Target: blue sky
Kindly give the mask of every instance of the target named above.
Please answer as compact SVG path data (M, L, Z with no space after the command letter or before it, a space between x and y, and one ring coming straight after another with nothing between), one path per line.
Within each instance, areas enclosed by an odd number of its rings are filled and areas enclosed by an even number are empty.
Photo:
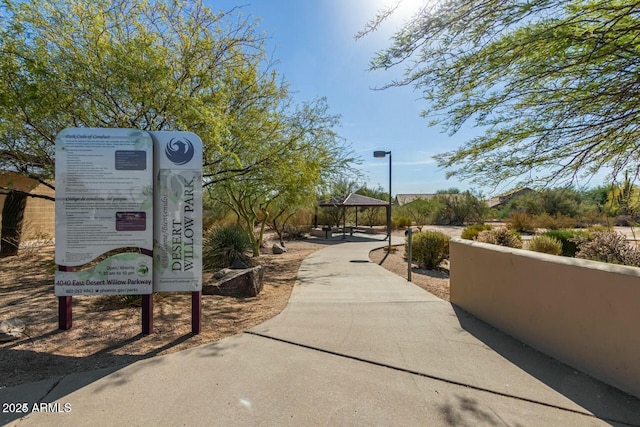
M342 115L342 128L336 129L363 161L361 168L368 186L388 188L388 158L382 159L373 158L373 150L392 151L392 193L432 193L439 189L455 187L465 190L471 188L467 183L445 178L445 171L439 169L432 158L434 154L451 150L473 135L468 131L450 138L438 128L428 127L428 120L418 116L426 104L412 88L392 88L381 91L372 89L390 81L401 73L401 69L391 72L375 72L367 71L369 61L377 50L389 45L389 37L419 6L422 0L404 0L394 15L375 33L356 41L353 37L375 14L393 0L208 0L213 10L227 10L234 6L242 6L242 13L248 17L260 18L259 29L267 33L267 51L279 62L276 67L289 83L297 101L311 100L318 97L326 97L332 113ZM488 189L474 188L487 194Z

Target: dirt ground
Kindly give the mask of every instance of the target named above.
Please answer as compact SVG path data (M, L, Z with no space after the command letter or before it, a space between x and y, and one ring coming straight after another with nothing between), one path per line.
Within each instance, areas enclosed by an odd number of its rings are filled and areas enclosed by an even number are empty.
M263 290L257 297L242 299L212 295L202 295L203 307L202 332L197 335L191 333L191 295L187 293L167 293L154 295L154 333L147 336L141 335L141 308L133 306L123 306L115 300L115 296L81 296L73 298L73 327L67 331L58 330L58 305L53 288L53 276L55 271L53 246L36 247L16 257L0 259L0 321L14 317L23 320L28 327L20 340L0 343L0 388L11 386L66 374L133 363L138 360L182 350L222 339L245 331L277 315L286 305L296 280L296 274L303 259L313 252L326 246L326 241L311 238L305 240L287 242L288 252L282 255L272 255L270 249L272 242L267 241L266 248L257 260L265 269ZM423 271L413 268L413 282L444 299L448 299L448 271ZM385 259L382 266L406 278L407 265L402 256L402 247ZM373 251L371 260L379 263L384 255L383 251Z

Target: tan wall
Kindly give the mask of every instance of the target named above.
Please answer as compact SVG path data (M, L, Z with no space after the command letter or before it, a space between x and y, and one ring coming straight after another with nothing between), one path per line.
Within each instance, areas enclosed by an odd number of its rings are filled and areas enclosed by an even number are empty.
M26 205L23 232L23 239L38 239L42 238L49 239L53 239L55 234L55 202L50 200L39 198L29 198ZM30 193L50 196L55 198L55 191L41 184Z
M451 302L477 317L529 345L555 358L640 398L640 268L629 267L543 254L454 238L450 243L451 284Z
M25 211L22 240L47 238L45 239L50 239L54 238L55 232L55 202L50 200L32 197L27 199ZM44 185L40 184L36 181L26 177L10 172L0 173L0 186L4 186L33 194L43 195L55 197L55 191ZM2 214L2 209L6 195L0 195L0 221Z

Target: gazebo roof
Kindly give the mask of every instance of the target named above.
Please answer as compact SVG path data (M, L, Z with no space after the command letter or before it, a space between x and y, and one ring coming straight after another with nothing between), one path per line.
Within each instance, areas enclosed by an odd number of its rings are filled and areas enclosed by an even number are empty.
M332 198L326 201L319 202L319 207L381 207L388 206L388 201L385 201L361 195L352 193L347 196L342 198Z

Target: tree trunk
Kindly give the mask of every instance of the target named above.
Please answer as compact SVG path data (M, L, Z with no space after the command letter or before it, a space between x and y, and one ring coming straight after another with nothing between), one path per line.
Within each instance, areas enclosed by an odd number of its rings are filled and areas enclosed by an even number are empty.
M0 257L15 256L18 252L21 238L24 216L26 206L27 194L12 191L7 194L2 211L2 219L0 233Z

